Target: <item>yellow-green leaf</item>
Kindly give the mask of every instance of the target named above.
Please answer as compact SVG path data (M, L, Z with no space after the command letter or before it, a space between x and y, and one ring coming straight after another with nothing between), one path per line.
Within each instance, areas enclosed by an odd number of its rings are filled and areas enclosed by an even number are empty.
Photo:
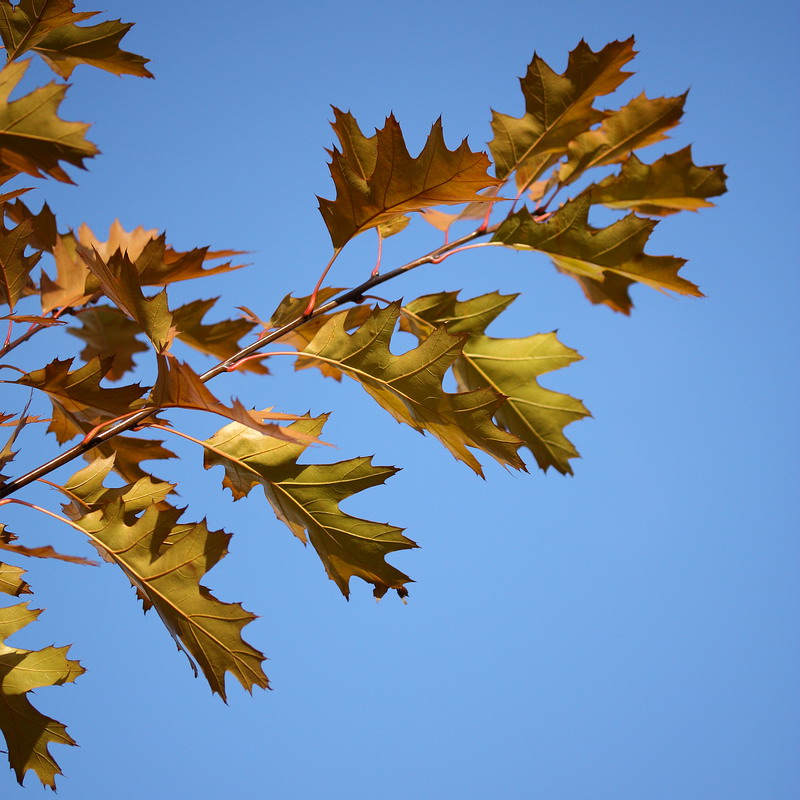
M455 457L468 465L479 475L483 474L480 464L468 447L476 448L490 455L500 463L519 469L525 468L517 452L521 440L494 425L491 418L506 398L489 388L453 394L443 391L442 382L446 372L461 353L466 337L449 333L438 327L414 349L399 355L391 354L390 344L400 311L399 304L394 303L383 309L375 309L364 323L349 335L343 315L332 316L303 351L303 355L329 364L360 383L367 393L396 419L421 432L428 431L438 438Z
M395 589L401 597L407 595L405 584L410 578L383 560L390 552L416 547L415 543L403 535L400 528L351 516L340 509L339 503L358 492L381 484L397 472L397 468L373 466L370 458L363 457L331 464L298 465L297 460L306 447L305 443L291 443L265 436L236 422L222 429L206 442L205 468L221 465L225 468L224 483L238 500L257 485L261 486L276 515L304 543L309 540L319 555L328 575L337 585L345 596L349 596L349 580L353 575L373 584L375 597L381 597L389 589ZM318 436L327 417L300 420L289 427L306 436Z
M229 671L248 692L255 686L268 688L268 680L261 667L264 655L241 639L241 630L256 618L237 603L223 603L216 598L198 581L226 555L230 535L222 531L210 531L204 522L192 523L180 522L181 510L152 502L141 511L141 499L152 493L152 481L140 491L133 485L125 488L137 498L131 506L124 496L104 502L100 509L81 516L77 522L101 552L120 567L149 607L154 607L171 635L199 666L213 691L226 700L225 676ZM81 486L87 486L89 496L96 503L98 471L90 466L87 470L92 479L85 481L86 470L76 474L68 484L70 492L82 499ZM102 465L107 473L111 465Z
M578 452L562 432L565 426L588 415L588 411L580 401L567 395L544 388L538 384L537 378L548 372L565 367L582 358L578 353L560 343L555 333L539 334L519 339L493 338L485 335L485 328L515 299L515 295L503 296L496 292L463 301L458 301L456 292L421 297L404 306L401 326L423 339L436 325L444 325L450 333L468 333L469 337L452 369L460 388L465 391L488 387L507 397L506 402L495 412L495 419L502 427L519 437L530 450L543 470L553 467L563 474L573 474L568 460L578 456Z
M55 776L63 773L49 751L49 744L75 745L75 741L67 734L65 725L40 713L29 701L28 694L35 689L72 682L85 671L79 663L66 658L68 647L46 647L35 652L8 646L6 639L37 618L40 611L29 609L27 603L0 608L0 728L6 741L9 763L21 785L28 771L34 771L43 785L55 790Z
M26 572L24 569L11 565L0 562L0 592L9 595L16 596L33 593L30 586L27 582L22 579L22 575Z
M663 156L651 164L643 164L633 152L623 161L620 173L606 177L602 182L590 187L592 203L599 203L615 209L632 209L642 214L664 216L683 210L696 211L700 208L714 206L707 198L723 194L726 190L723 165L698 166L693 163L690 145L678 151Z
M605 228L595 228L589 224L588 215L591 199L586 193L568 202L544 222L539 222L524 208L508 217L494 235L493 240L518 249L532 249L548 254L559 269L582 282L586 280L602 283L609 274L648 285L659 290L670 290L684 295L703 296L696 286L678 275L678 271L686 260L670 256L655 256L644 253L644 246L658 221L639 217L632 213ZM604 302L614 308L614 303L607 297L596 298L588 295L595 302Z
M574 139L567 148L568 160L558 171L559 181L564 185L571 183L591 167L616 163L625 159L632 150L650 145L668 138L664 132L677 125L681 118L687 93L676 97L665 97L649 99L643 93L618 111L609 113L598 129L585 132Z

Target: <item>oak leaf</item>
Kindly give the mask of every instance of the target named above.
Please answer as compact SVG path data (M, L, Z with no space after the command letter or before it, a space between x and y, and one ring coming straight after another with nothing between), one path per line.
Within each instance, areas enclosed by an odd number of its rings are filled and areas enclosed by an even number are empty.
M332 317L302 351L303 355L328 364L360 383L367 393L399 422L404 422L420 432L429 431L456 457L482 476L483 472L479 462L467 447L476 448L492 456L501 464L524 470L524 464L518 455L519 439L494 425L491 418L504 401L504 396L488 388L453 394L444 391L442 384L445 374L459 355L467 337L446 332L443 328L437 328L414 349L399 355L391 354L390 344L400 311L399 303L393 303L383 309L375 309L361 326L349 335L342 315Z
M628 311L630 307L630 299L625 306L629 281L636 281L655 288L698 297L703 295L696 286L678 275L678 271L686 260L670 256L655 256L644 253L644 246L658 221L639 217L632 213L604 228L595 228L589 224L588 215L591 199L586 192L575 199L567 202L545 222L539 222L524 208L508 217L500 226L492 240L519 249L532 249L548 254L558 269L578 280L584 288L590 300L605 303L616 310ZM609 276L618 276L623 279L622 291L625 297L613 294L605 296L600 293L593 295L586 289L587 283L602 284Z
M83 425L93 426L104 420L122 416L141 406L145 388L138 384L109 388L101 386L101 382L108 372L112 359L94 358L70 373L73 359L62 360L56 359L43 368L23 375L15 382L43 391L48 394L53 404L54 416L48 430L54 432L61 443L66 441L83 432Z
M33 234L33 223L29 221L24 221L10 229L6 229L3 219L0 213L0 303L6 303L11 311L30 283L30 273L39 260L41 253L35 252L29 255L25 254L26 248L30 247Z
M53 83L38 88L14 101L9 101L9 97L27 70L28 61L8 63L0 72L0 161L13 169L38 177L45 174L67 183L73 182L59 164L63 161L79 168L84 168L83 161L99 153L95 146L85 138L84 134L90 126L84 123L70 122L61 119L57 112L66 90L66 86Z
M133 357L136 353L148 351L148 347L136 337L141 333L141 328L116 307L101 305L85 307L74 315L80 325L67 327L67 332L83 340L86 344L80 353L81 360L88 361L95 357L110 361L109 370L105 377L114 381L118 380L135 367Z
M334 108L335 120L332 125L342 148L331 150L330 172L336 189L335 200L319 199L320 211L327 226L335 249L341 249L351 238L368 229L396 221L402 215L433 206L458 204L481 200L478 190L502 183L486 173L490 163L485 153L477 153L470 150L465 139L455 151L448 150L443 138L441 120L435 121L422 152L416 157L410 157L400 127L393 115L388 116L384 127L370 137L365 137L352 114Z
M117 250L105 261L95 249L90 250L82 244L78 244L75 249L90 271L97 279L104 293L115 305L132 319L136 321L152 342L158 353L165 353L175 335L172 316L167 303L166 289L152 297L145 297L136 267L125 252Z
M46 647L35 652L8 646L6 639L38 617L41 611L29 609L27 603L0 608L0 729L5 737L9 762L20 785L28 771L34 771L43 785L55 790L55 776L63 774L49 751L49 744L76 745L63 724L40 713L29 701L28 694L35 689L72 682L85 671L80 664L65 657L69 647Z
M682 115L687 93L674 97L647 98L643 92L620 110L608 113L598 129L579 134L567 147L567 161L558 169L558 178L563 186L571 183L587 170L593 167L616 163L625 159L634 149L647 146L668 138L664 132L677 125Z
M214 305L219 298L213 298L206 300L196 300L179 307L172 312L174 325L177 330L177 338L182 342L200 352L213 356L221 361L225 361L238 353L242 347L239 340L256 328L256 323L242 318L221 321L207 324L202 321L205 315ZM268 373L268 368L257 359L249 359L236 369L263 375Z
M248 692L255 686L268 689L268 680L261 667L264 655L241 639L241 630L256 618L237 603L225 603L218 600L198 581L226 555L230 533L209 530L204 521L195 523L180 522L181 510L151 502L142 509L141 499L152 491L152 481L139 493L135 486L125 487L137 497L135 504L129 505L124 496L111 499L100 508L82 516L76 521L94 544L121 568L137 591L157 613L177 643L199 666L213 691L226 700L225 676L229 671ZM97 472L91 465L72 477L67 485L71 493L82 499L82 486L91 485L91 496L95 496ZM83 478L89 472L93 480L87 483ZM103 469L108 472L111 464L104 464Z
M644 164L633 152L624 160L619 174L607 176L604 180L590 188L592 201L616 209L631 209L641 214L664 216L683 210L696 211L701 208L714 206L707 198L722 195L726 191L724 165L698 166L693 163L690 145L674 153L665 155L650 164Z
M9 595L18 597L22 594L28 594L32 593L30 586L27 582L22 579L22 575L26 572L24 569L11 565L0 562L0 592Z
M304 544L309 540L319 555L327 573L347 598L349 594L349 579L355 576L373 584L375 597L382 597L391 587L402 597L406 595L405 584L410 578L383 560L391 552L416 547L415 543L403 535L400 528L355 517L343 512L338 504L357 492L381 484L397 472L397 468L373 466L371 458L363 457L331 464L298 464L297 460L306 447L305 443L292 443L268 437L238 423L231 423L205 442L205 469L221 464L226 472L223 482L237 500L248 494L254 486L260 485L276 515ZM288 426L296 433L318 437L328 416L324 415L315 419L307 418Z
M515 299L515 295L505 296L493 293L459 302L455 293L424 296L403 307L404 327L422 338L437 325L445 325L449 332L470 334L452 370L461 391L489 387L508 398L495 414L496 421L508 431L518 436L531 451L542 470L552 467L563 474L573 474L568 460L580 454L562 432L565 426L590 414L582 403L575 398L540 386L537 380L543 374L569 365L581 359L578 353L559 342L555 333L539 334L523 338L493 338L485 335L486 326Z
M604 119L607 113L593 108L594 98L613 92L632 74L620 69L635 56L632 37L624 41L611 42L595 54L583 40L570 54L567 67L563 74L557 74L536 54L520 82L525 101L525 114L519 118L493 111L492 128L495 135L489 145L495 161L497 177L504 179L516 170L518 187L522 188L530 184L549 166L557 161L570 141Z
M288 441L295 441L299 438L306 442L317 441L292 432L290 428L275 423L298 420L297 415L274 412L270 409L256 411L246 409L239 400L234 398L231 406L227 406L218 399L188 364L168 355L160 355L158 359L158 373L157 380L148 402L158 409L171 408L193 409L218 414L252 428L263 434Z

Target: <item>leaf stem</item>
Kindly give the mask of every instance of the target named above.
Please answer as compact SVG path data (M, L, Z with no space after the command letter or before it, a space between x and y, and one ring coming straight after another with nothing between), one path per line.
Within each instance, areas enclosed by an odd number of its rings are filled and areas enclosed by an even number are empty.
M372 276L357 286L344 292L318 307L303 313L284 325L258 339L200 375L199 379L204 383L223 373L231 371L239 361L251 355L312 319L327 313L345 304L362 302L366 293L375 287L426 264L439 264L451 251L460 250L477 238L494 233L500 225L495 225L484 229L483 226L448 244L443 245L422 256L385 273ZM10 480L0 487L0 501L17 491L118 435L136 428L157 412L160 408L146 407L115 423L76 444L48 461L17 478ZM336 257L338 252L330 260L315 289L317 291Z

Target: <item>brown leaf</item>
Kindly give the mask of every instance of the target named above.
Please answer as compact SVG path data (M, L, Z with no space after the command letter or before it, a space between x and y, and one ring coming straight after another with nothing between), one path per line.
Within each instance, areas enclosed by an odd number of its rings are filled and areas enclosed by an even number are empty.
M219 298L214 298L207 300L196 300L177 308L172 312L174 325L177 330L177 338L184 343L201 352L213 356L223 362L233 356L241 349L240 339L252 331L256 326L255 322L241 318L206 324L202 322L203 317L214 305ZM268 373L267 367L255 359L247 361L237 369L263 375Z
M80 354L81 359L88 361L96 357L110 361L110 367L106 377L110 380L118 380L135 367L133 357L135 353L148 351L148 347L136 337L142 332L138 324L128 319L118 308L101 305L83 308L74 316L81 325L68 327L67 331L87 343Z
M632 74L620 69L635 56L633 36L624 41L611 42L595 54L583 40L570 54L567 68L563 74L557 74L536 54L520 82L525 101L526 113L520 118L493 112L492 126L494 137L489 145L495 160L497 177L504 179L518 170L517 185L521 188L530 184L561 156L565 147L571 140L603 119L607 114L592 107L595 97L613 92Z
M88 124L65 121L58 116L58 108L65 94L66 86L54 83L38 88L14 101L7 99L25 74L29 61L8 63L0 73L0 162L14 169L38 177L44 174L67 183L73 182L60 166L61 161L84 169L83 159L92 157L100 151L84 137Z
M465 139L455 151L448 150L443 139L441 120L435 122L421 154L413 159L408 152L400 127L392 114L387 118L385 126L370 137L364 137L353 115L334 108L335 119L332 126L339 139L341 151L335 148L331 151L330 171L336 188L336 200L319 199L321 213L330 233L334 248L340 249L352 238L365 230L391 221L404 214L433 206L458 204L481 200L478 190L502 183L487 174L490 163L485 153L471 152Z
M153 297L145 297L136 267L127 255L118 249L106 262L96 250L88 250L83 244L78 244L75 249L91 272L98 280L104 293L121 310L138 323L153 343L158 353L165 353L175 335L172 317L167 304L166 289Z
M31 241L33 234L33 223L29 221L20 222L15 228L6 229L3 219L0 213L0 302L6 303L12 312L18 299L22 296L30 282L30 273L39 260L41 253L35 252L30 255L25 255L26 248L31 245Z

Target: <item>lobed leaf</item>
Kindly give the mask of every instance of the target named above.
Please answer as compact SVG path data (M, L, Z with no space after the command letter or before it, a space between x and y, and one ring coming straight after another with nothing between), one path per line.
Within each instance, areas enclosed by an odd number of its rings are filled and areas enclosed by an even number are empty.
M594 109L592 105L596 97L614 92L631 74L620 69L637 54L633 51L634 38L611 42L595 54L583 40L570 54L567 67L563 74L556 74L536 53L520 83L525 102L525 114L518 118L493 111L492 126L494 137L489 144L495 163L497 177L503 179L516 172L519 189L529 185L548 167L557 161L570 141L605 118L605 112Z
M30 273L39 260L41 253L35 252L29 255L25 254L26 249L32 245L33 233L33 222L25 220L11 229L7 229L0 213L0 303L8 304L9 310L13 311L16 303L23 294L30 284Z
M665 97L649 99L642 93L621 109L608 114L598 129L585 132L576 137L567 147L567 161L558 170L558 178L562 185L569 185L588 169L598 166L617 163L624 160L634 149L647 146L669 138L663 133L678 124L682 115L687 93L676 97Z
M353 237L370 228L390 224L397 225L397 218L407 213L438 205L450 205L483 200L477 191L502 183L486 173L490 163L485 153L471 152L465 139L455 151L448 150L443 138L441 120L435 121L421 154L414 158L408 153L400 127L392 114L387 118L385 126L370 137L365 137L351 113L334 108L335 119L332 126L339 139L341 151L335 148L331 151L330 171L336 190L335 200L319 199L320 211L329 230L334 248L340 249Z
M221 361L225 361L238 353L242 348L240 339L252 331L256 326L254 322L241 318L221 321L209 324L203 323L203 317L214 305L219 298L214 298L207 300L196 300L179 307L172 312L178 339L198 351L213 356ZM269 373L267 367L256 359L245 361L237 370L264 375Z
M477 448L490 455L501 464L524 470L524 464L518 455L519 439L494 425L491 418L506 398L489 388L454 394L445 392L442 385L445 374L460 354L466 339L466 335L454 335L441 328L436 329L414 349L400 355L393 355L389 347L400 311L398 302L385 308L373 310L368 319L350 335L347 331L343 315L331 317L302 351L304 355L328 364L359 382L368 394L399 422L404 422L420 432L428 431L438 438L452 454L482 476L481 465L467 447Z
M75 250L98 281L105 295L123 312L136 321L152 342L158 353L164 353L168 349L175 334L172 316L167 304L166 289L153 297L145 297L142 291L142 285L136 267L125 252L117 250L108 260L104 260L96 250L90 250L82 244L78 244Z
M530 450L543 470L553 467L563 474L573 474L568 460L578 456L578 452L563 433L564 427L572 422L586 417L589 413L581 401L564 394L547 389L538 384L537 378L550 371L564 367L582 358L578 353L560 343L554 332L517 339L487 337L484 333L487 326L515 300L515 295L503 296L496 292L463 301L457 300L457 292L448 292L419 298L404 306L401 327L422 338L437 325L444 325L449 332L470 334L453 368L459 388L465 391L488 387L508 398L495 414L497 423L521 439Z
M133 25L116 20L89 26L79 26L74 24L94 16L99 12L75 12L72 0L21 0L14 7L6 0L0 1L0 32L10 61L31 50L38 52L57 74L67 80L76 66L80 64L91 65L118 75L127 74L143 77L154 77L144 66L149 60L122 50L117 45Z
M66 86L54 83L38 88L16 100L9 101L10 94L15 89L27 70L28 61L8 63L0 72L0 162L12 169L38 177L44 174L63 182L73 183L59 163L63 161L79 168L84 168L83 161L99 152L93 144L86 140L84 134L90 126L84 123L69 122L60 118L57 112L66 90Z
M690 145L678 151L663 156L650 165L642 163L634 152L624 160L619 174L607 176L604 180L590 188L592 201L616 209L631 209L641 214L664 216L683 210L696 211L700 208L714 206L707 198L724 194L726 177L722 165L700 167L693 163Z
M238 423L231 423L202 444L206 447L205 468L222 465L225 471L223 483L237 500L248 494L255 485L261 486L276 515L304 543L309 539L321 559L329 578L335 582L345 596L349 596L349 579L355 576L373 584L375 597L382 597L391 587L403 598L407 593L405 585L410 579L383 559L391 552L416 547L415 543L403 535L400 528L351 516L340 509L339 503L358 492L381 484L398 471L395 467L376 467L365 457L329 464L300 465L296 462L306 447L304 442L292 443L265 436ZM319 436L327 416L299 420L288 427L297 433L307 436Z
M85 671L80 664L65 657L69 647L48 647L35 651L13 648L6 643L6 639L38 617L40 611L29 609L26 603L0 608L0 728L6 741L9 763L21 785L28 771L34 771L43 785L55 790L55 777L63 773L49 751L49 744L76 745L63 724L40 713L29 701L28 694L34 689L72 682Z
M660 290L670 290L684 295L703 296L696 286L678 275L678 271L686 260L670 256L652 256L644 252L644 247L657 222L651 219L643 219L632 213L604 228L595 228L589 224L588 216L591 199L587 192L569 201L544 222L539 222L524 208L512 214L500 225L492 240L518 249L532 249L548 254L558 269L579 281L591 302L602 302L619 311L628 312L632 305L626 289L634 280ZM610 286L607 293L602 290L608 281Z
M178 521L183 511L152 501L153 481L127 486L121 495L113 489L109 496L98 496L97 479L110 471L111 463L105 463L98 469L91 465L75 475L67 484L70 493L87 503L100 504L100 508L80 516L76 521L103 554L119 566L145 601L145 606L154 608L176 642L199 666L213 691L226 700L225 676L229 671L248 692L255 686L268 689L268 680L261 667L264 655L241 639L241 630L256 618L237 603L222 603L199 580L226 555L230 535L221 531L210 531L204 522L186 523ZM168 484L160 489L165 492L173 488Z

